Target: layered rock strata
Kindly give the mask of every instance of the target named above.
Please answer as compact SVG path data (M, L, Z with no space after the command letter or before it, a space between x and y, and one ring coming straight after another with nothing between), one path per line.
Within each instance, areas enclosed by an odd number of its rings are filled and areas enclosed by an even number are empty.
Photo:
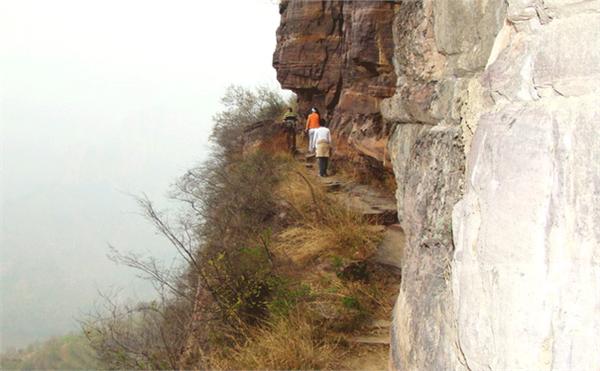
M398 218L407 238L403 254L402 281L393 317L390 368L401 370L597 369L600 361L600 170L596 160L599 156L600 48L600 1L592 0L400 0L387 2L291 1L281 3L282 18L274 61L282 86L298 93L301 110L315 104L330 116L335 134L348 138L356 150L383 163L390 157L397 183Z
M305 113L313 106L317 107L340 138L348 141L359 152L384 163L386 158L386 147L389 127L385 126L380 111L381 100L394 94L396 79L392 62L394 46L391 30L396 4L382 1L287 1L280 2L281 23L277 31L277 47L273 57L273 64L277 72L277 77L283 88L293 90L298 96L300 113Z

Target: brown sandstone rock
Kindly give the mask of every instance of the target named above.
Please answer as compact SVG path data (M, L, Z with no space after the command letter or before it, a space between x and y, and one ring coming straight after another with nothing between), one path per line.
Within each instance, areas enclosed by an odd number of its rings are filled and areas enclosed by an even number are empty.
M337 134L346 139L361 153L385 163L387 136L390 129L384 125L380 111L380 103L383 98L392 96L395 91L396 79L392 61L394 47L391 29L396 6L395 2L371 1L283 1L280 6L281 14L281 23L277 32L277 48L273 57L273 65L277 71L277 76L283 88L293 90L299 97L299 113L307 112L311 106L316 106Z

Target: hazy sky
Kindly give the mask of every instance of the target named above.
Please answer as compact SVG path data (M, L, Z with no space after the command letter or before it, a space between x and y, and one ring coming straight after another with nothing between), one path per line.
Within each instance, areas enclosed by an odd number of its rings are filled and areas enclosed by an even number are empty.
M169 185L185 170L205 157L212 115L220 109L218 101L229 84L251 87L260 84L278 86L271 62L279 16L275 0L204 1L90 0L0 0L0 285L1 347L21 346L37 338L63 333L76 326L74 319L97 298L96 289L105 290L112 286L123 287L126 295L148 296L147 283L130 280L135 273L114 265L106 257L108 242L122 249L149 253L169 261L175 256L168 245L137 213L136 205L126 194L144 192L164 206Z

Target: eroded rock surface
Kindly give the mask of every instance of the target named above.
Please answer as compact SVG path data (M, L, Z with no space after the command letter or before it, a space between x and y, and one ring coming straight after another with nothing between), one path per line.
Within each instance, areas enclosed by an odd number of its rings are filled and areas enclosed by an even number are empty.
M452 281L460 348L469 367L474 370L534 369L539 370L597 370L600 366L600 224L600 104L600 1L517 1L509 0L505 39L496 41L504 45L495 61L487 68L483 80L487 93L494 99L494 104L482 113L469 155L465 198L455 207L453 224L455 235L456 251L454 255Z
M462 360L456 347L457 335L451 288L451 262L454 249L452 237L452 208L462 196L465 166L465 143L468 147L471 131L476 125L477 114L486 101L481 95L479 79L484 70L496 36L503 23L505 10L503 1L478 2L454 0L400 2L394 23L395 63L398 78L396 94L382 103L382 113L387 121L396 123L388 144L396 178L399 217L407 237L404 259L402 282L394 313L390 365L392 369L407 370L460 368Z
M327 119L337 135L347 141L361 153L385 163L389 127L385 126L380 111L380 100L395 94L396 78L392 61L394 48L391 29L397 3L386 1L285 1L280 2L281 22L277 32L277 47L272 62L277 72L277 77L283 88L293 90L299 97L299 112L304 113L312 106L316 106Z

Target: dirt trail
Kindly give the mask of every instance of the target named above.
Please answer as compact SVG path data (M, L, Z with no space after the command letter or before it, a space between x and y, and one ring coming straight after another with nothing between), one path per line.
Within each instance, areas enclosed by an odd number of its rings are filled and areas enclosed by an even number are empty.
M402 257L405 241L405 236L397 218L397 204L394 197L386 194L377 189L364 184L359 184L352 180L336 175L324 177L319 177L315 168L314 157L307 157L301 151L296 158L300 161L305 162L310 174L324 185L325 189L329 191L333 197L337 198L341 203L370 220L375 231L379 230L384 232L384 238L373 258L375 262L395 268L401 269Z
M297 157L298 161L305 162L308 172L322 183L327 191L334 197L351 209L367 218L373 225L374 232L383 232L383 239L379 245L377 250L368 260L374 263L383 270L394 272L400 278L405 236L403 231L397 221L397 206L395 198L385 194L374 188L337 175L325 177L318 177L314 157L308 157L301 153ZM347 341L351 344L351 352L343 362L344 369L355 370L388 370L389 346L391 318L391 308L383 313L378 313L371 323L356 334L347 337Z

